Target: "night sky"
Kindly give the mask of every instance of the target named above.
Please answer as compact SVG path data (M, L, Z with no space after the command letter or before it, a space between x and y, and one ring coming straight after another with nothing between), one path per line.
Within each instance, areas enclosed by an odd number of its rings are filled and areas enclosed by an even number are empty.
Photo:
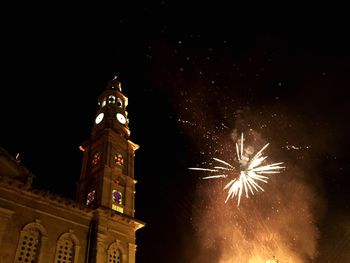
M249 202L269 202L266 196L274 196L273 189L281 196L281 189L294 190L286 184L295 179L294 170L301 185L310 193L304 201L310 204L313 225L318 231L318 237L313 240L318 250L302 257L307 262L331 262L345 247L345 240L350 236L350 197L348 189L350 181L350 162L348 153L350 128L349 121L350 105L348 101L350 58L348 34L349 20L340 7L319 6L308 9L295 6L268 8L239 7L234 5L173 3L162 1L151 4L123 4L103 7L85 4L81 6L48 5L44 6L22 5L5 7L6 19L2 24L1 81L0 111L2 123L0 131L0 145L15 156L18 152L21 162L35 174L34 186L75 199L75 185L79 178L82 158L79 145L89 137L97 109L97 97L105 88L108 81L116 74L122 83L123 92L129 99L128 109L132 141L140 145L135 158L135 175L137 180L136 205L136 217L146 223L146 227L137 232L137 263L156 262L217 262L223 246L217 245L206 247L202 243L203 234L199 218L202 212L223 203L216 189L207 191L220 181L200 180L202 174L187 168L209 165L212 156L228 160L235 153L234 144L237 134L244 132L256 147L270 143L267 154L272 162L281 161L287 166L285 173L273 175L265 190L248 199L242 198L243 208L249 207ZM236 199L225 204L225 209L237 210ZM209 228L219 229L215 222ZM200 259L199 254L212 256Z

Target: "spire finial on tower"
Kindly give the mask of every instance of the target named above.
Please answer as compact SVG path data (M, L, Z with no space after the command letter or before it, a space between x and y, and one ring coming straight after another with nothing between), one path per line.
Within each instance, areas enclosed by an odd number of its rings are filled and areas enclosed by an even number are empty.
M122 91L121 86L121 82L119 81L117 76L115 75L114 75L112 80L110 81L108 87L106 88L110 89L114 89L117 88L121 93Z

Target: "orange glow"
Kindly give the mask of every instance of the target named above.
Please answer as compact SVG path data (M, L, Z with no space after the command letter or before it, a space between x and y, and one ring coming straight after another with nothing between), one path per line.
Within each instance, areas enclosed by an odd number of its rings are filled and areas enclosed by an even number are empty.
M230 202L225 203L226 196L222 189L224 182L217 180L205 180L198 186L196 204L198 208L195 212L194 220L200 241L201 250L199 258L192 262L213 263L213 250L215 254L215 262L224 263L304 263L316 258L318 231L314 221L313 208L317 200L310 188L302 179L302 172L295 167L290 167L288 173L284 174L281 178L270 181L266 188L268 194L259 194L254 197L241 200L240 206L234 205Z

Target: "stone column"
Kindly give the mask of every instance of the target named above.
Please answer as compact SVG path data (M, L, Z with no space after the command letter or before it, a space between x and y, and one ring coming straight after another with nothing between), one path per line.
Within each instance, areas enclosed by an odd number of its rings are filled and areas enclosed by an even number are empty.
M8 228L8 223L10 219L14 213L14 211L3 208L0 207L0 247L4 247L2 245L3 234L4 236L5 230L9 229Z
M105 235L98 233L97 236L96 253L96 263L105 263L106 261L106 248Z
M128 249L129 259L128 263L135 263L135 257L137 245L132 243L127 244L129 245Z

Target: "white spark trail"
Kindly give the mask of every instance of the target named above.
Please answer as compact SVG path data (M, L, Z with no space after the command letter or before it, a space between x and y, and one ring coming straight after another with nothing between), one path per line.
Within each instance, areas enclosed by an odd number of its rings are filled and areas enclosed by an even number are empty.
M269 178L269 177L264 174L274 174L279 173L286 167L282 166L283 162L279 162L270 164L264 164L268 156L263 156L263 151L269 146L269 142L261 148L253 157L249 159L249 156L244 155L244 137L242 132L239 144L236 142L236 151L238 163L240 164L240 171L236 171L235 167L231 164L221 159L215 157L212 159L226 166L215 166L212 168L188 168L192 170L198 170L216 173L221 172L221 173L204 177L201 179L211 179L233 177L225 186L224 189L228 189L227 195L225 203L231 198L237 196L238 200L237 206L239 206L243 192L248 199L249 197L249 192L252 195L260 190L265 191L257 182L261 182L267 183ZM239 176L237 178L237 172L239 172ZM227 172L223 174L221 174L222 172Z

